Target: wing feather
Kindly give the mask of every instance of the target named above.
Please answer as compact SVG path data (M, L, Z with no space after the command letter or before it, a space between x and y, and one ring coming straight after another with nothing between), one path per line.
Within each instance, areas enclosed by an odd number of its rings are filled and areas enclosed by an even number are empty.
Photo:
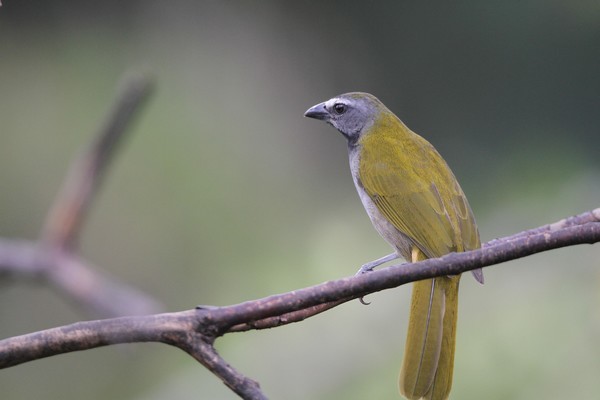
M400 135L384 135L362 143L363 149L360 162L359 178L362 185L379 210L394 227L405 235L429 257L438 257L450 252L474 249L479 247L479 236L473 215L466 198L456 179L445 162L436 150L424 139L409 131L412 136L407 140Z

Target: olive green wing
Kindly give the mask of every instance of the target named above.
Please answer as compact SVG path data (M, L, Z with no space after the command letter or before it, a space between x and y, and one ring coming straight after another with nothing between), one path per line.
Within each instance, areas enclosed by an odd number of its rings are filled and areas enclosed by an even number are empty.
M389 137L374 143L377 147L364 145L359 166L359 178L362 185L381 213L401 232L410 238L423 252L429 258L438 257L450 252L474 249L479 247L479 237L474 218L465 196L448 166L432 145L422 138L411 132L412 136L407 139Z

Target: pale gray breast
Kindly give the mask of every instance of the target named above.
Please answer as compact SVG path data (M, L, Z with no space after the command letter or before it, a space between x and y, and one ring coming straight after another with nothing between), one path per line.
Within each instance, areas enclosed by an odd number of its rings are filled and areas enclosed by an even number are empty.
M376 231L407 261L411 261L411 242L409 238L394 227L381 213L371 198L366 192L361 183L359 177L360 150L359 145L349 145L348 150L350 167L353 180L362 203Z

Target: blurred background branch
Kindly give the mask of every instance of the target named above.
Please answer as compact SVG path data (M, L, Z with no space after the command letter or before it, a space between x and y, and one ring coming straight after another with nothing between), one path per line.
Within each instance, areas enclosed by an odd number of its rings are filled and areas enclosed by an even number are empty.
M119 87L119 93L105 122L87 149L83 150L71 165L66 178L47 217L42 233L42 245L61 250L72 250L88 209L101 182L103 176L111 160L128 131L128 128L151 92L152 82L148 76L138 73L126 76Z
M110 161L133 119L150 93L152 82L150 78L141 74L129 74L121 83L119 93L104 125L99 131L88 148L81 152L69 168L66 178L47 217L39 242L20 240L0 239L0 276L16 279L33 279L48 282L66 297L70 302L92 314L104 317L155 313L163 309L161 303L151 297L107 274L75 255L74 250L85 215Z

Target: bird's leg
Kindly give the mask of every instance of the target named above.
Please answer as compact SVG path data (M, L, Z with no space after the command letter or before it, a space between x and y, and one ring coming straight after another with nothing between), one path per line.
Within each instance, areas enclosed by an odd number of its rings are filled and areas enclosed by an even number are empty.
M396 259L400 257L400 255L399 254L395 252L365 264L357 271L356 275L360 275L371 271L378 266L389 261L395 260Z

